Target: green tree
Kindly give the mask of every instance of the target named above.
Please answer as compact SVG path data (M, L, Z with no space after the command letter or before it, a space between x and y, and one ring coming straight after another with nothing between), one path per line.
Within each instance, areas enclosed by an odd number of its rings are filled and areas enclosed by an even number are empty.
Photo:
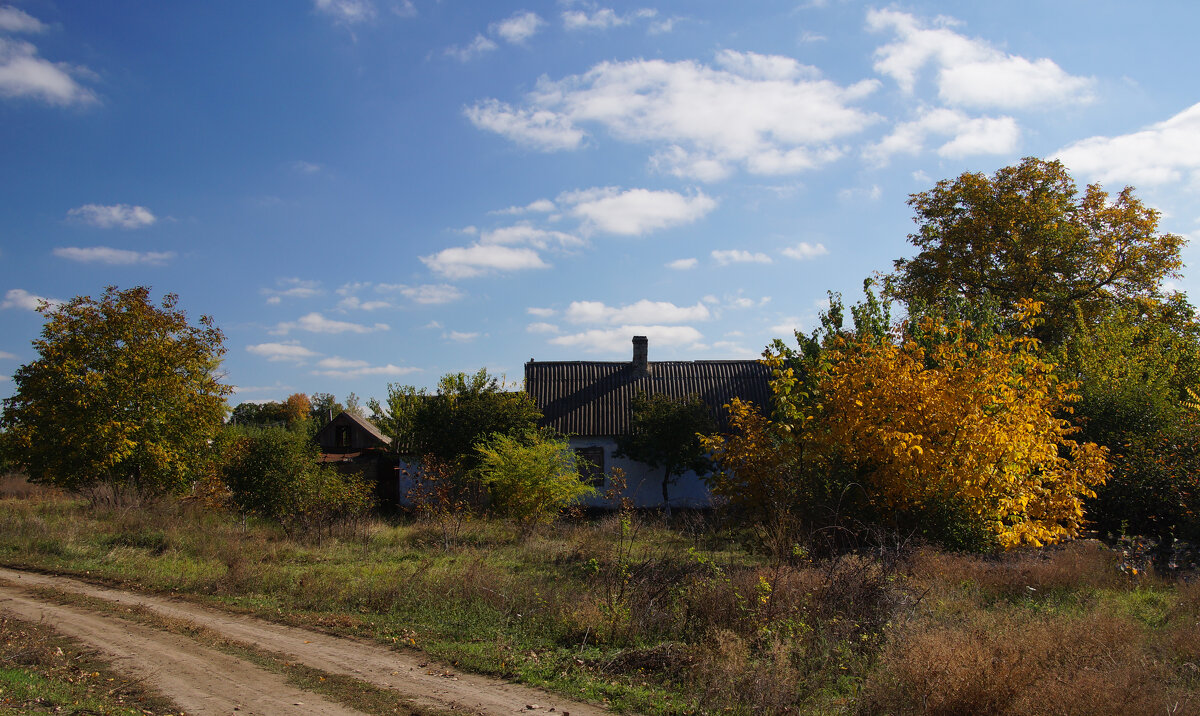
M423 388L419 389L412 385L387 384L387 398L385 404L374 398L368 400L368 408L371 412L370 420L386 435L394 439L391 444L393 450L399 453L410 453L414 450L412 445L414 422L417 411L428 396L428 392Z
M663 470L661 487L664 507L670 512L669 487L681 475L689 471L704 475L712 466L699 436L715 432L716 426L707 406L696 394L678 400L664 394L648 395L643 392L634 396L631 405L630 431L617 439L617 454Z
M578 472L575 453L563 439L544 438L525 442L511 435L496 434L475 445L479 465L471 474L471 479L487 489L492 510L498 514L516 520L527 531L532 525L551 522L562 510L595 493Z
M165 295L159 308L151 303L149 287L137 287L123 291L110 286L98 300L83 295L56 307L44 303L38 310L47 318L40 338L32 343L39 357L14 374L15 394L4 400L3 424L7 453L37 482L81 491L105 484L118 495L129 490L143 497L181 491L189 483L199 456L221 426L226 410L225 398L233 389L222 383L218 368L224 351L222 334L209 316L202 316L197 326L190 325L174 294Z
M334 395L327 393L314 393L310 398L310 413L313 423L314 430L318 430L323 427L344 410L343 406L337 401Z
M1013 307L1023 298L1043 303L1045 322L1037 334L1052 345L1061 342L1078 308L1089 318L1109 304L1139 298L1158 298L1161 281L1180 275L1182 236L1158 231L1159 212L1144 205L1128 186L1113 198L1096 184L1088 185L1081 195L1062 163L1027 157L1018 165L1001 168L991 178L981 173L965 173L953 180L941 180L933 189L910 196L918 231L908 237L919 252L914 258L897 260L893 291L909 304L934 305L949 297L961 297L971 302L992 299L998 306Z

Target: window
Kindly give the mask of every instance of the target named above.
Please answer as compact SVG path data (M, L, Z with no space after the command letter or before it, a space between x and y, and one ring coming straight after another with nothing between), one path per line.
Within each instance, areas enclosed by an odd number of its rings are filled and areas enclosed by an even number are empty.
M351 426L341 425L336 427L335 436L335 447L342 448L347 448L351 447Z
M605 483L604 460L604 447L585 447L575 449L578 471L585 481L594 487L603 487Z

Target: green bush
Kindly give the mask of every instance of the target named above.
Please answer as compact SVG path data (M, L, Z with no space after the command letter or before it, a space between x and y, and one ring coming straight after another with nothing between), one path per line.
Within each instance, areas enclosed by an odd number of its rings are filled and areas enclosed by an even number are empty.
M535 524L551 522L561 510L596 492L585 483L577 468L575 455L565 440L539 437L532 442L524 442L510 435L496 434L476 447L479 464L470 477L487 490L491 508L496 514L516 520L527 528Z
M224 471L234 504L245 513L254 514L279 523L290 534L298 533L318 537L338 526L354 522L368 512L372 505L372 487L358 475L346 475L319 461L319 449L300 434L277 428L237 429Z

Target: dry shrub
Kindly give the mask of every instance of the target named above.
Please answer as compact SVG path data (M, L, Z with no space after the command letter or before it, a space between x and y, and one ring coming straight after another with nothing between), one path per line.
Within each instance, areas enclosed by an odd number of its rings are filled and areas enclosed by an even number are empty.
M61 491L55 488L30 483L26 475L16 472L8 472L0 476L0 499L28 499L57 497L61 495Z
M1138 625L1112 612L1096 611L1080 618L1024 611L974 612L960 624L941 624L918 620L894 630L881 656L880 666L865 683L860 704L861 713L920 714L1073 714L1096 716L1107 714L1194 713L1186 694L1167 684L1170 674L1164 665L1153 660L1143 646L1145 636Z
M1167 625L1163 637L1169 655L1181 662L1190 663L1193 671L1197 671L1197 666L1200 662L1200 580L1185 584L1179 584L1176 589L1176 598L1167 615Z
M1094 540L1081 540L1058 547L1039 550L1020 550L998 557L983 557L924 549L918 551L912 561L914 577L919 581L934 584L972 587L985 597L1002 598L1027 597L1031 591L1039 592L1120 587L1129 581L1116 567L1116 558L1112 551Z
M720 630L714 633L705 648L699 650L691 674L691 680L701 697L701 703L711 708L726 705L725 709L756 713L785 713L797 707L800 693L800 677L793 665L795 646L776 638L764 649L755 649L742 637L730 631Z

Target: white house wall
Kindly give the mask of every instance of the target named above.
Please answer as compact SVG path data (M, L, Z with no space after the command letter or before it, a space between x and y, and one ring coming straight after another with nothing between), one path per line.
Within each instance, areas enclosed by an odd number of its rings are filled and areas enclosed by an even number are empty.
M601 447L604 451L604 471L611 475L613 468L619 468L625 472L626 488L623 496L632 499L635 507L662 507L662 468L652 468L643 463L624 458L613 457L617 446L615 439L602 437L571 437L569 443L571 448ZM671 507L706 507L711 505L711 496L705 482L694 472L690 471L675 478L675 482L669 486L668 493ZM602 496L587 501L589 506L604 506L608 504ZM596 489L603 493L609 486L606 480L605 487Z

